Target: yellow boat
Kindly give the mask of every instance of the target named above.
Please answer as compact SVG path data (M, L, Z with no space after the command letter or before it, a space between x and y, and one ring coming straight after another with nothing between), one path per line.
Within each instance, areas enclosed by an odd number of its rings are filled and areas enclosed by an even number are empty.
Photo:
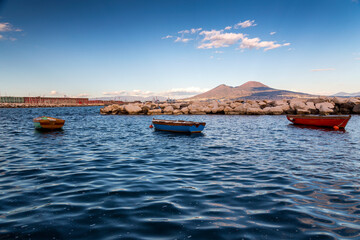
M63 126L65 122L65 120L55 118L51 117L43 116L42 117L38 117L33 119L33 122L36 129L41 130L54 130L61 129Z

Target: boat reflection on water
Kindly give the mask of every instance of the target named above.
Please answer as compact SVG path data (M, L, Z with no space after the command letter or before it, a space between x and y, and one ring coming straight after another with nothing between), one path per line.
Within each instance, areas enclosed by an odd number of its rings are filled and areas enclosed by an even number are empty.
M35 127L34 131L37 133L49 134L54 133L54 134L64 132L64 129L60 128L61 129L36 129Z
M64 136L66 131L62 130L64 129L48 130L43 130L34 129L35 136L39 138L40 139L63 139Z
M335 132L344 133L347 131L343 128L337 129L326 127L322 127L307 125L301 125L293 124L289 124L288 126L293 128L306 129L313 130L317 130L325 132Z
M198 133L184 132L179 132L163 131L154 131L153 133L159 136L163 136L176 137L189 136L193 138L194 137L202 137L206 135L202 132Z

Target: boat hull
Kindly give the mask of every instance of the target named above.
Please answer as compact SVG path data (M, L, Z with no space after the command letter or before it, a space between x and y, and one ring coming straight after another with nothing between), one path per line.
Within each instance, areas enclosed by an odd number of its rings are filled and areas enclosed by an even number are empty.
M180 133L201 133L205 127L206 123L202 122L181 121L163 120L156 120L154 119L152 123L153 123L155 130L160 131L164 131Z
M287 115L287 119L293 123L293 124L304 125L322 127L330 127L332 128L337 127L343 129L345 128L347 124L351 117L350 115L330 115L326 116L308 115Z
M62 128L65 122L65 120L49 117L48 117L42 116L44 117L40 117L33 119L33 121L35 129L40 130L57 130Z

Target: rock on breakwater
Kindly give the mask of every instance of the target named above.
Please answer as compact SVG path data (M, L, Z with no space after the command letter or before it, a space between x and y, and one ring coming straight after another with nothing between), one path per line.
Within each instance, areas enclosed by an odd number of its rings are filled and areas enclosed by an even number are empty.
M195 115L214 114L237 115L270 115L293 114L360 114L360 98L318 97L320 98L281 100L247 100L225 101L211 101L195 102L197 101L189 102L163 103L158 104L149 102L143 103L131 103L120 105L116 104L110 105L100 109L100 113L106 115L110 114L115 115L176 115L191 114Z

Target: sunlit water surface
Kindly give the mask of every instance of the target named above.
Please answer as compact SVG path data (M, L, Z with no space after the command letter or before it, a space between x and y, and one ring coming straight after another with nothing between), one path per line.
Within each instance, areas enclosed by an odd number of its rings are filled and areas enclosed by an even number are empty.
M83 108L0 109L0 239L218 239L360 239L360 116L353 116L345 132L296 127L288 122L284 116L161 116L161 118L204 121L208 124L202 134L186 135L155 132L149 128L152 116L101 116L98 107ZM44 133L35 131L32 125L32 118L44 115L66 119L63 131Z

